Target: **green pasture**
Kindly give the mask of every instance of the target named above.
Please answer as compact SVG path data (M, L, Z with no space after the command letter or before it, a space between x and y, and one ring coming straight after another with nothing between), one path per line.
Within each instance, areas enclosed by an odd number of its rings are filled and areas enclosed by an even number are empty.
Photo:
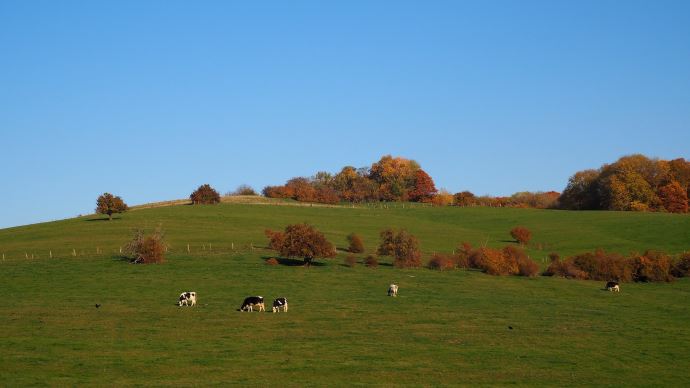
M349 232L360 232L368 249L373 250L380 230L385 227L403 227L419 237L424 253L449 252L461 241L498 247L511 243L507 230L519 224L532 229L534 237L529 253L538 260L553 250L566 255L599 247L624 253L652 248L678 254L690 246L690 217L664 214L553 211L474 208L364 208L221 204L217 206L175 206L135 210L105 222L94 216L0 230L0 280L4 296L0 309L0 386L190 386L194 385L289 386L320 386L559 385L686 386L690 384L690 281L683 279L667 284L624 284L620 294L602 291L603 283L549 278L492 277L475 271L402 270L391 267L387 257L377 269L342 266L344 254L308 268L289 265L268 266L263 230L305 221L314 224L341 248ZM161 226L171 247L164 265L131 265L119 257L119 247L126 243L134 227L149 230ZM289 313L241 313L236 311L244 296L288 297ZM174 305L180 291L196 290L199 304L193 309ZM400 285L400 297L386 297L386 288L391 281Z

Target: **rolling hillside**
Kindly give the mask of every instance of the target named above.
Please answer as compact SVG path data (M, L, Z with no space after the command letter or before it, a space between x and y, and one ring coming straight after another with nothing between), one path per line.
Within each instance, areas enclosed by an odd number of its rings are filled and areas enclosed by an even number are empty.
M441 272L426 269L396 270L385 257L378 269L342 266L343 255L307 269L300 266L266 266L264 228L281 228L287 223L307 221L315 225L342 248L348 232L362 233L367 250L374 250L379 230L387 226L404 227L419 237L424 252L450 251L461 241L498 246L510 244L508 230L519 223L533 230L535 243L529 253L538 260L552 250L566 255L598 247L624 252L654 248L677 253L690 247L690 217L664 214L577 212L475 208L355 208L223 204L215 206L169 206L131 211L110 221L94 216L0 230L0 249L7 258L0 263L0 279L5 297L0 309L1 382L8 385L146 385L169 386L208 385L341 386L364 385L394 386L504 384L533 385L567 385L684 386L689 384L690 312L688 278L671 283L625 284L620 295L603 291L601 282L545 278L495 277L464 270ZM119 258L119 247L128 241L133 228L163 228L171 247L165 265L131 265ZM236 311L244 296L263 295L269 302L280 295L289 298L289 313L241 313ZM175 306L180 291L196 290L200 301L194 309ZM386 297L386 288L391 281L400 285L400 297Z

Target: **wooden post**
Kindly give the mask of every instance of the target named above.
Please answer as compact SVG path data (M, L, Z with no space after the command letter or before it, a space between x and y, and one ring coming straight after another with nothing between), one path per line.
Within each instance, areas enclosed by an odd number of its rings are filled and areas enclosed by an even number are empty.
M76 257L76 250L77 249L73 248L73 256Z
M120 245L119 250L120 255L122 252L122 248Z
M209 243L209 251L213 250L212 249L212 245L213 244Z
M189 254L190 250L190 247L188 242L187 247L187 251Z
M25 252L25 257L28 261L28 253Z
M34 259L34 255L32 252L31 259L33 260Z
M234 242L231 242L231 249L234 250Z
M51 251L50 249L49 254L50 259L52 259L53 258L52 253L52 249Z
M253 252L254 246L253 248L253 244L254 243L250 242L250 250L252 250Z

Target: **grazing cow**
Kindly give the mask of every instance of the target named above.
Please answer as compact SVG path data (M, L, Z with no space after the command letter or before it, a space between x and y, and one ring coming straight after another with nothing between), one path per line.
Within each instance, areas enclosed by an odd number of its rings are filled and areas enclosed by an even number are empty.
M398 285L394 284L390 284L388 291L388 296L391 296L396 297L398 293Z
M262 296L253 296L245 298L245 299L240 309L240 311L245 311L252 312L254 307L254 306L258 307L259 311L265 311L264 302L264 300Z
M620 292L620 287L618 282L612 281L608 281L605 286L606 290L614 292Z
M182 306L183 304L189 306L194 306L196 303L196 292L183 292L179 297L178 306Z
M282 297L278 298L277 298L273 301L273 305L272 309L273 313L279 312L281 308L282 308L284 312L288 312L288 303L286 298Z

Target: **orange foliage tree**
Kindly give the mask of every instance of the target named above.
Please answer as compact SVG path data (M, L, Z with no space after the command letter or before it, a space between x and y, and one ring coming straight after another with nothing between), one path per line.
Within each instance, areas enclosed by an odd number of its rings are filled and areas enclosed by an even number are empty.
M202 185L190 195L190 200L191 198L193 204L216 204L220 202L220 197L219 193L208 184Z
M112 220L112 214L124 212L128 210L128 206L124 202L119 196L114 196L109 193L105 193L97 198L97 204L96 213L101 214L106 214L109 216L109 220Z
M659 189L659 196L664 208L669 212L676 213L684 213L688 212L688 198L687 191L675 180Z
M325 237L322 233L309 224L294 224L286 226L285 232L276 232L267 230L265 233L269 238L269 247L278 251L282 255L286 257L299 257L303 258L305 266L309 266L315 258L330 258L336 255L335 247Z
M409 193L409 200L416 202L430 202L437 190L434 184L433 180L425 171L420 168L414 172L414 183L412 188Z

